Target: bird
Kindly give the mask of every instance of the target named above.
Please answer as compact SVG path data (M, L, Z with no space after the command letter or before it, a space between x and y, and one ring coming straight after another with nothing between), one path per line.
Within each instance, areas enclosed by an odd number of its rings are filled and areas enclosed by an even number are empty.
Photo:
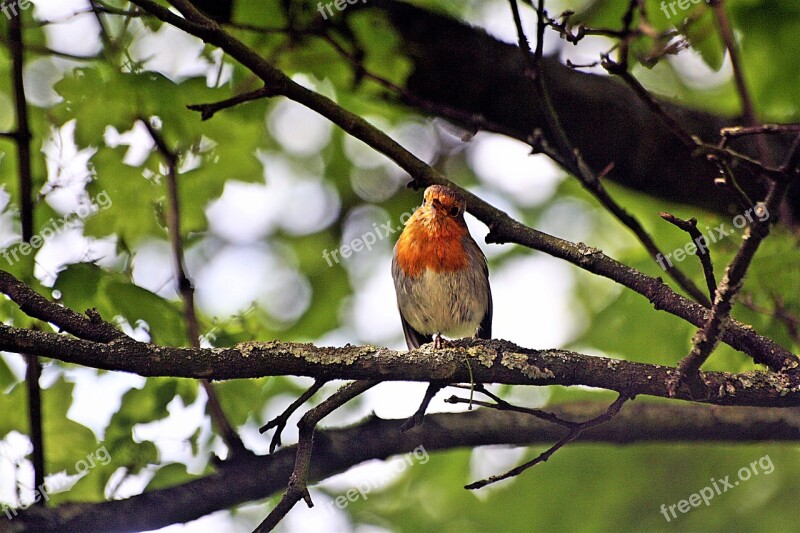
M392 273L404 335L409 351L433 340L435 350L444 347L443 335L451 339L470 337L491 340L493 305L486 258L469 232L464 216L467 201L455 188L433 184L425 190L423 203L406 222L404 228L395 245L392 263Z

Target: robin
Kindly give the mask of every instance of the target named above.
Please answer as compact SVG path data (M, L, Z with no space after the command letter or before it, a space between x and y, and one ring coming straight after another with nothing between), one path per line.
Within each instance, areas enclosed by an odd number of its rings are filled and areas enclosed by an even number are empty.
M394 248L392 271L404 334L409 350L433 340L436 349L443 346L442 335L455 339L471 336L486 339L491 339L492 317L492 297L488 279L488 268L485 256L469 233L464 217L466 202L458 191L441 185L432 185L425 190L423 203L408 220Z

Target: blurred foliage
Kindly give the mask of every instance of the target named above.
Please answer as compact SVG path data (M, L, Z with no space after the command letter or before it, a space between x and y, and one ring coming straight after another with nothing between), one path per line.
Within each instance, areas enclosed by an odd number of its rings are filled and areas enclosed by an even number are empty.
M85 237L114 239L117 256L113 261L64 260L48 280L33 275L42 255L21 253L18 241L2 244L20 260L0 259L0 265L37 290L80 312L96 307L102 316L157 344L188 345L181 306L168 282L158 290L137 285L137 260L153 242L167 250L165 160L150 145L140 121L151 121L178 156L181 221L190 264L198 275L232 248L268 250L275 288L252 291L252 300L230 314L200 309L204 343L221 347L252 339L365 341L353 318L355 302L366 281L384 275L391 242L380 242L374 252L328 264L322 254L389 220L395 228L401 215L417 206L420 195L403 189L407 177L387 160L333 128L325 129L281 101L262 100L219 112L205 122L186 105L214 102L260 87L253 75L196 41L196 56L179 55L158 21L108 17L106 45L95 59L77 62L54 60L50 64L57 101L32 106L37 229L65 215L50 196L71 185L58 160L47 160L42 150L73 124L75 137L60 142L91 155L84 172L72 177L91 199L105 192L113 202L79 224ZM465 450L434 454L426 465L406 469L399 479L344 509L354 525L373 524L394 531L555 531L674 530L787 531L793 529L792 503L800 473L793 446L573 446L507 485L477 494L465 491L476 456ZM572 180L563 181L549 201L526 203L474 171L461 133L397 104L381 85L361 76L327 41L310 33L240 31L236 35L295 79L370 120L447 172L453 180L477 191L532 226L570 214L570 219L587 221L581 228L558 226L549 230L599 247L613 257L654 276L665 275L625 230ZM186 439L187 463L164 458L155 442L137 437L136 425L167 420L171 406L203 401L195 381L152 377L140 388L127 388L107 425L96 433L67 416L75 387L66 376L71 364L46 363L56 376L43 393L48 472L75 474L75 464L105 445L112 461L97 466L53 501L103 499L124 477L152 472L142 485L150 489L182 483L200 474L187 467L190 457L207 454L219 442L200 427ZM642 362L675 364L689 349L694 327L655 309L643 298L575 268L565 267L576 283L569 298L586 322L569 346ZM727 0L748 80L761 116L773 121L798 121L800 4L793 0ZM779 303L797 316L800 304L796 243L784 230L776 229L754 262L744 290L752 305L736 307L735 316L787 347L799 350L784 322L770 312ZM332 21L330 37L374 74L401 86L412 66L388 20L377 10L347 15L347 26ZM642 37L631 45L634 72L648 88L687 104L729 114L738 112L738 99L730 79L699 89L674 59L647 60L661 43ZM222 406L235 426L254 428L272 415L279 400L298 395L303 388L290 377L219 383ZM725 69L725 58L708 5L701 2L682 14L696 19L688 25L664 16L660 0L646 0L650 24L660 32L675 25L692 47L679 53L699 56L710 74ZM257 186L275 211L260 232L248 233L244 207L237 231L221 231L209 222L208 211L232 184ZM673 503L768 453L776 469L667 524L658 507ZM290 19L297 29L320 23L316 2L236 0L233 21L276 29L288 25L287 4L296 5ZM1 436L28 431L18 358L0 357ZM683 247L689 238L659 218L652 199L610 185L611 194L643 223L666 252ZM0 136L0 214L19 234L17 155L11 140ZM619 28L628 0L559 1L555 7L577 11L573 21L593 27ZM417 1L413 3L458 17L508 9L506 2ZM9 57L0 53L0 131L14 125ZM50 26L35 24L33 10L24 12L29 61L40 59ZM737 371L753 367L747 357L722 345L707 367ZM739 233L710 247L718 275L739 244ZM666 209L679 217L697 216L701 227L732 223L730 219L676 205ZM0 320L25 328L35 323L4 299L0 304ZM553 402L609 396L583 390L552 388ZM527 250L508 246L491 258L492 271L501 270L508 259L532 254ZM679 265L701 286L705 286L699 262L691 256ZM160 35L158 55L146 54L136 47ZM256 280L226 278L231 292ZM0 42L7 43L7 25L0 16ZM173 260L165 251L159 261L168 272ZM399 327L382 342L397 343L401 338ZM205 65L192 71L181 70L180 63ZM127 10L128 2L114 1L107 4ZM309 151L297 139L317 142ZM541 447L524 452L532 458Z
M387 489L351 503L346 508L354 522L371 524L399 532L432 531L454 532L469 531L577 531L598 532L621 531L794 531L794 523L789 515L797 484L796 451L778 445L724 446L650 445L627 447L578 444L561 450L550 460L526 473L511 484L477 493L463 489L463 485L474 480L469 465L475 461L467 450L432 455L425 466L414 464L403 471L403 476ZM667 521L661 511L661 505L674 505L729 475L733 484L740 469L766 456L763 470L757 466L759 473L709 500L708 507L701 501L700 506ZM538 447L530 450L524 459L531 459L546 448Z

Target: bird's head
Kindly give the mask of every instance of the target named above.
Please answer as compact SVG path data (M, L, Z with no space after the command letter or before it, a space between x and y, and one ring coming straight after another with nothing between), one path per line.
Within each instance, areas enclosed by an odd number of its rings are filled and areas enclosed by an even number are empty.
M451 188L440 185L432 185L425 190L423 204L420 209L424 211L426 218L432 219L440 223L456 222L460 225L465 225L464 214L466 206L466 202L459 192Z

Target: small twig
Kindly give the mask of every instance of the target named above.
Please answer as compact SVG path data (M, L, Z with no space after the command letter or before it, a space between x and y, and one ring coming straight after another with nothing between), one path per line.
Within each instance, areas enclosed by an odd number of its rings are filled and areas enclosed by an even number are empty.
M741 101L743 114L746 124L751 127L760 126L753 101L747 86L733 32L724 5L724 0L715 0L710 3L716 19L722 41L728 52L731 63L735 84ZM763 136L756 137L756 143L761 161L766 164L768 161L769 151Z
M573 69L577 69L592 68L599 65L601 61L594 61L587 63L575 63L571 61L571 60L567 58L565 63L567 67L569 67Z
M278 504L253 532L258 533L271 531L300 500L304 500L309 507L314 507L307 487L308 475L313 447L313 438L316 425L325 417L335 410L380 382L376 380L358 380L345 385L323 402L306 413L298 423L299 433L295 463L286 492Z
M532 460L519 466L514 468L503 474L490 477L470 484L465 486L466 489L471 490L479 489L490 484L519 475L526 470L538 464L546 461L558 450L574 440L585 430L604 423L612 419L620 410L625 402L632 398L622 393L618 397L608 408L604 413L595 418L585 422L579 423L575 426L560 440L544 452Z
M698 144L693 154L695 156L703 156L712 161L716 158L724 158L732 162L740 163L755 173L759 173L763 174L774 181L787 181L788 177L781 169L770 166L745 154L741 153L726 146L716 146L705 143Z
M437 393L443 388L447 386L447 382L434 381L429 384L422 401L418 409L401 427L400 431L405 432L422 424L425 413L430 403Z
M207 104L195 104L186 106L190 110L201 112L201 119L205 121L213 117L215 113L221 110L226 109L262 98L267 98L275 95L268 87L263 87L219 102Z
M755 204L754 203L740 185L727 161L716 157L712 157L711 160L716 164L720 171L722 177L715 180L715 183L720 182L729 188L733 192L742 208L746 209Z
M717 285L713 269L713 265L708 247L707 239L700 232L697 228L697 220L693 217L687 220L683 220L669 213L661 212L659 214L663 219L688 233L696 245L698 256L702 265L711 301L714 301Z
M747 127L741 126L727 127L720 129L720 134L726 138L734 138L744 136L763 134L799 133L800 133L800 124L762 124L764 125L751 126Z
M571 428L575 423L568 421L559 419L557 416L542 410L523 407L510 404L500 404L477 400L471 400L468 398L463 398L454 395L444 400L449 404L462 404L475 405L481 407L503 411L516 412L526 414L560 425L564 427Z
M289 418L306 402L329 381L322 379L317 379L311 386L279 415L268 422L259 429L259 432L263 434L270 429L277 428L270 444L270 454L274 453L278 446L281 446L281 434L287 423Z
M776 318L782 322L785 326L789 335L795 343L800 344L800 317L790 312L785 306L782 295L772 296L775 307L773 310L768 309L758 306L754 301L752 294L747 294L739 301L747 308L758 313Z
M177 287L183 303L183 312L190 344L195 348L200 348L200 328L194 301L194 289L185 268L184 248L180 224L180 206L178 189L177 170L180 158L178 153L169 148L159 131L155 129L147 118L140 118L166 163L167 193L168 202L167 223L177 281ZM250 453L245 446L227 418L212 384L204 379L199 381L206 393L209 412L213 421L229 450L231 457L241 457Z
M578 423L562 419L553 414L543 410L513 405L497 396L487 389L484 384L480 383L474 385L474 390L483 394L492 399L495 403L491 403L468 399L463 399L456 396L452 396L444 401L450 404L471 403L476 405L503 411L510 411L528 414L538 418L570 429L576 426ZM453 385L457 388L466 388L459 385Z

